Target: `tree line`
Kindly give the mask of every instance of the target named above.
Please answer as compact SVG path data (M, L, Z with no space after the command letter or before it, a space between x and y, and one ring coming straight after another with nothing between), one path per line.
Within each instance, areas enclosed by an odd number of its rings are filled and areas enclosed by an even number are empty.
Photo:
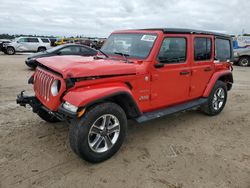
M50 38L100 38L98 37L88 37L80 35L68 37L61 37L50 35L35 35L19 34L7 34L3 33L5 34L0 34L0 39L13 39L21 36L30 37L35 37Z
M17 37L23 36L30 37L37 37L52 38L59 38L51 35L49 36L41 35L32 35L18 34L12 34L14 35L8 34L0 34L0 39L13 39Z

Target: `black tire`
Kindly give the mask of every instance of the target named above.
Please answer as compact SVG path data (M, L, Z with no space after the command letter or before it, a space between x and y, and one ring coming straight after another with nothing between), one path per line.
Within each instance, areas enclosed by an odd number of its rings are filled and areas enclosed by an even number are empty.
M37 52L41 52L46 51L46 48L44 47L39 47L37 51Z
M208 98L208 100L206 104L201 107L201 110L206 114L210 116L213 116L219 114L223 109L226 103L227 99L227 88L225 83L221 81L217 81L214 86ZM219 94L216 92L219 92L220 90L221 92L220 97ZM222 97L223 91L224 93L223 99ZM217 99L218 101L217 105L216 104L216 103ZM216 109L216 105L217 107Z
M239 60L238 65L241 66L246 67L250 65L250 58L245 56L243 58L242 56Z
M15 50L14 47L7 47L6 49L6 53L9 55L14 55L15 54Z
M47 122L52 123L60 122L60 120L54 116L50 114L46 111L42 109L40 109L37 114L38 114L38 116L42 119Z
M122 108L118 105L110 102L105 102L107 103L102 103L94 106L87 110L84 116L79 119L74 120L70 123L69 130L69 137L70 145L73 151L79 156L87 161L92 163L96 163L101 162L108 159L114 155L118 151L122 144L126 136L127 132L127 120L126 115ZM98 133L98 139L97 134L91 134L91 131L94 125L98 125L98 121L103 117L105 118L109 116L115 117L118 121L119 127L119 133L116 132L112 133L107 132L112 129L108 128L111 125L113 120L110 118L106 128L106 122L104 128L107 133L103 135L103 128L102 133ZM110 148L105 151L98 152L93 150L94 146L97 142L91 148L91 140L93 136L96 136L93 140L98 140L103 136L103 140L99 143L98 147L102 145L108 147L106 139L110 140L114 139L115 135L117 133L115 143L109 142L111 144ZM114 135L112 139L112 134ZM100 124L103 125L103 123Z

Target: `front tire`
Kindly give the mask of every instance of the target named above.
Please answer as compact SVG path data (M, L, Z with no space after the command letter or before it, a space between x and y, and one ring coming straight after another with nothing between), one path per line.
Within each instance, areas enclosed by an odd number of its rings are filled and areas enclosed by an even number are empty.
M126 115L122 108L118 105L114 103L107 102L92 107L86 112L82 118L72 121L69 128L69 137L70 145L73 151L82 158L89 162L94 163L101 162L108 159L114 155L118 151L122 144L126 136L127 128L127 120Z
M221 81L217 81L214 86L208 98L208 99L207 103L203 106L201 108L202 111L206 114L210 116L213 116L219 114L223 109L226 103L227 99L227 88L225 83Z
M250 58L248 57L241 57L239 60L238 64L241 66L246 67L250 65Z
M12 47L7 47L6 52L8 55L14 55L15 53L15 49Z

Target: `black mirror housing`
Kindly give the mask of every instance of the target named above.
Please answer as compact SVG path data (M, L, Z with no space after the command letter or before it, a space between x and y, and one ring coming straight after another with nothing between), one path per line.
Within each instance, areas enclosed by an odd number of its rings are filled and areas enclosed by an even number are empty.
M156 68L162 68L166 65L162 63L158 63L153 66Z

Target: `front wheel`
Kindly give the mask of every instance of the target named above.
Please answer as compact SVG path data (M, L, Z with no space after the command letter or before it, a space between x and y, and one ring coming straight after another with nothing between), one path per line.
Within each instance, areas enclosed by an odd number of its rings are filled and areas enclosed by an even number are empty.
M220 81L217 81L214 86L208 98L208 99L207 103L203 106L202 105L201 109L205 114L212 116L219 114L223 109L226 103L227 99L227 88L224 82Z
M109 102L103 103L90 108L84 115L81 119L78 119L71 122L69 129L69 138L71 147L74 152L82 158L89 162L96 163L101 162L108 159L114 155L118 151L122 144L126 136L127 128L127 121L126 116L122 108L118 105L114 103Z
M15 49L12 47L7 47L6 52L8 55L14 55L15 53Z

